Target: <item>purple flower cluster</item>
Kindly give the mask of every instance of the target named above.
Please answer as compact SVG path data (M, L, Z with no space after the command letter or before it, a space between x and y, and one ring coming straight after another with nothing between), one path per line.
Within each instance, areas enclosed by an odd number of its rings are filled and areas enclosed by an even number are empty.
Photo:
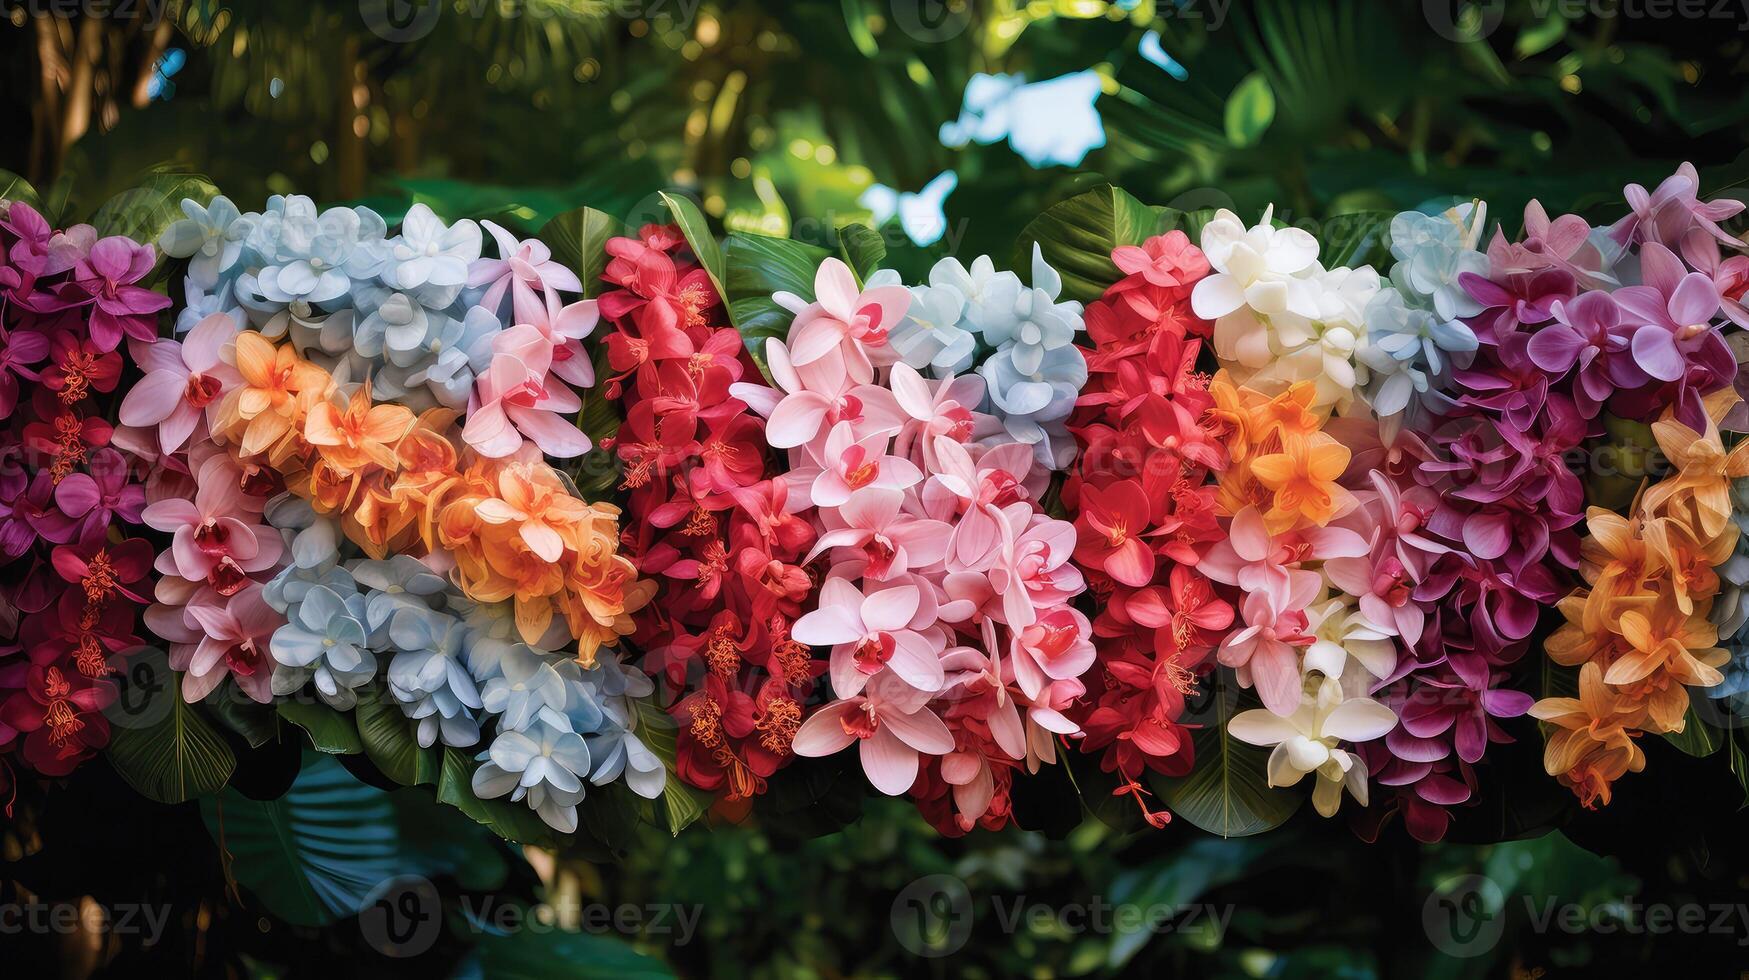
M139 522L146 496L130 457L112 446L111 403L123 370L122 338L154 338L169 298L139 285L156 264L155 250L119 236L100 238L88 224L57 231L34 209L24 203L0 201L0 615L0 798L11 798L14 760L45 776L63 776L107 743L110 729L102 710L115 696L110 680L118 654L141 644L134 630L148 586L154 550L146 540L110 534Z
M1423 534L1448 548L1416 584L1413 598L1428 609L1422 642L1402 645L1398 667L1375 694L1399 715L1399 725L1385 737L1358 747L1382 792L1362 819L1370 833L1399 811L1412 835L1427 842L1442 837L1451 821L1448 807L1468 801L1477 785L1472 768L1491 742L1511 741L1496 719L1524 715L1534 699L1503 687L1511 665L1525 655L1543 607L1557 603L1575 583L1585 493L1570 460L1587 440L1603 433L1603 413L1642 422L1654 421L1667 407L1692 428L1704 428L1703 396L1736 380L1737 362L1713 322L1722 315L1749 321L1740 302L1749 281L1749 260L1736 256L1720 261L1720 241L1737 245L1717 224L1743 210L1740 202L1697 200L1698 176L1687 164L1653 191L1628 187L1629 215L1610 228L1594 228L1575 214L1551 218L1536 201L1525 209L1523 234L1516 242L1497 231L1487 250L1488 273L1462 273L1458 280L1483 311L1465 322L1478 337L1478 350L1453 370L1451 391L1417 449L1428 457L1412 473L1424 496L1415 499L1404 476L1403 498L1430 501Z

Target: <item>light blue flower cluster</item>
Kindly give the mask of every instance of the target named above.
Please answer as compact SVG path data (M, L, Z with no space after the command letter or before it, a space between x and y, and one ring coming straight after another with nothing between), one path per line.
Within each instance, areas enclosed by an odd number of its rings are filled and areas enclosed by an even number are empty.
M1741 532L1732 556L1716 570L1720 581L1720 590L1714 601L1711 618L1721 637L1721 644L1732 656L1721 669L1724 681L1706 691L1713 699L1729 699L1733 711L1739 714L1749 713L1749 480L1736 480L1732 487L1733 518Z
M270 641L273 692L284 697L310 685L324 702L343 711L356 706L362 691L381 676L387 692L416 725L418 744L470 748L481 744L483 725L493 725L472 784L481 799L507 795L535 810L550 826L567 833L574 831L585 782L604 785L622 777L633 791L652 799L663 791L667 770L635 732L638 715L633 700L651 694L653 683L639 671L625 669L610 651L600 651L596 665L586 670L572 658L517 641L505 608L470 602L424 563L405 554L382 560L338 558L343 539L334 521L315 515L307 503L285 494L269 505L268 521L292 533L289 564L264 587L264 599L288 618Z
M1059 300L1062 278L1046 261L1035 243L1030 288L1012 271L997 271L989 256L979 256L968 268L955 258L943 258L932 267L926 284L910 287L912 301L907 317L890 331L888 341L905 364L939 378L965 372L975 364L986 385L986 398L981 410L998 418L1004 430L998 438L1030 444L1039 463L1053 469L1066 468L1073 460L1076 445L1064 425L1089 377L1085 360L1074 340L1084 327L1080 302ZM898 285L898 274L885 269L869 277L869 285Z
M264 211L244 213L222 195L205 206L191 200L182 202L185 217L167 228L158 243L167 255L190 259L186 285L189 304L178 320L179 331L214 313L227 313L273 340L288 337L301 354L330 371L340 383L370 379L374 399L400 402L417 411L439 405L463 411L476 376L491 361L490 338L503 329L506 303L501 292L497 310L478 305L485 291L468 285L470 268L482 255L482 231L471 219L446 225L423 203L409 209L399 233L390 237L385 219L367 207L318 209L308 196L273 196Z
M1368 369L1367 400L1379 417L1395 416L1441 388L1452 355L1476 351L1479 341L1461 319L1479 314L1483 310L1458 281L1463 273L1487 274L1489 260L1477 248L1486 212L1485 204L1464 204L1437 215L1403 211L1391 221L1391 254L1398 260L1390 272L1390 288L1381 289L1365 308L1366 336L1355 358Z

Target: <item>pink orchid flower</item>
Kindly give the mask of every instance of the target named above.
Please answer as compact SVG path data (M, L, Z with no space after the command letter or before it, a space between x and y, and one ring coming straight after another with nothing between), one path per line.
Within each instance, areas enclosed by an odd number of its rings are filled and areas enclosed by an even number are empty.
M580 293L584 287L573 270L553 260L549 247L537 239L518 240L505 229L488 219L480 222L497 243L500 259L480 258L471 263L467 283L471 287L488 286L479 304L495 313L499 311L506 292L511 292L518 322L528 322L519 311L540 305L540 294L549 294L557 290Z
M963 445L994 432L1001 427L994 418L976 411L985 396L985 379L975 374L930 381L909 366L901 362L893 365L889 379L890 389L874 385L859 387L855 392L866 405L879 406L883 395L892 402L893 415L900 429L895 437L894 453L911 459L928 473L940 469L934 453L934 439L945 437Z
M1317 573L1303 570L1303 562L1344 557L1359 557L1368 554L1368 542L1352 529L1335 525L1306 528L1278 539L1270 535L1257 508L1247 506L1234 515L1228 539L1215 543L1196 568L1214 581L1236 586L1248 593L1263 591L1280 594L1304 590L1319 581Z
M917 484L923 477L922 473L911 461L888 453L890 438L885 434L878 433L856 440L849 422L840 422L831 429L819 454L810 453L810 460L792 468L785 478L790 483L792 495L791 507L840 507L848 501L853 492L868 487L904 490Z
M182 342L161 338L152 342L130 341L130 352L147 373L127 394L120 407L119 418L123 425L135 427L157 427L160 452L174 453L184 445L195 430L207 408L242 381L237 369L221 360L220 350L240 332L234 320L226 314L214 314L199 321Z
M544 302L531 297L528 304L519 303L515 312L515 324L510 331L535 330L551 348L550 372L565 381L582 388L592 388L595 381L593 364L580 342L591 335L599 323L598 307L595 300L581 300L561 307L557 293L549 291L543 294ZM507 346L518 341L503 341Z
M846 526L829 530L820 536L802 564L807 564L830 548L855 548L866 562L865 574L878 581L937 565L943 560L952 528L944 522L922 518L901 512L905 495L899 490L870 486L853 492L845 503L835 511L822 511L822 517L840 519Z
M780 341L771 338L766 345L767 367L776 388L745 382L736 382L730 386L730 395L743 401L755 412L767 418L766 437L774 448L794 448L808 444L840 422L864 422L865 407L838 358L824 358L801 369L793 363L788 348ZM890 421L897 428L899 419L895 411Z
M1702 203L1697 199L1700 183L1697 170L1691 163L1685 162L1650 193L1640 184L1630 184L1623 190L1631 212L1609 229L1615 241L1624 245L1634 242L1657 242L1669 247L1676 247L1690 230L1697 229L1725 244L1740 248L1741 243L1722 229L1718 223L1734 216L1744 209L1744 202L1724 198Z
M1217 661L1234 669L1241 685L1255 688L1264 705L1273 713L1284 717L1290 715L1299 707L1302 693L1298 648L1310 645L1314 638L1307 633L1308 620L1304 610L1315 599L1320 583L1314 575L1309 591L1302 587L1296 594L1276 595L1268 591L1257 591L1246 594L1241 607L1246 626L1224 638L1217 651Z
M1085 589L1085 580L1071 560L1077 537L1074 525L1034 512L1024 529L1017 533L1008 521L1004 521L1004 537L997 561L989 570L991 586L1002 596L1004 621L1012 630L1023 630L1038 621L1038 610L1061 606Z
M178 497L153 502L142 511L142 522L156 530L172 534L172 546L157 555L157 572L207 584L222 595L233 595L246 585L249 574L274 568L284 551L284 540L275 528L247 523L243 518L259 519L261 501L241 491L242 471L226 457L213 455L200 467L197 493L193 500Z
M198 624L203 634L198 642L172 651L171 667L185 672L182 683L182 696L191 703L202 700L229 675L254 701L265 704L272 700L271 679L273 662L267 651L272 632L285 623L285 618L265 602L261 585L251 584L230 598L224 606L192 604L187 607L187 616Z
M1050 682L1073 680L1080 677L1095 661L1095 648L1091 640L1092 627L1086 616L1071 607L1063 606L1049 611L1013 636L1010 660L1017 684L1026 698L1038 700Z
M919 752L938 757L955 750L954 738L945 724L928 706L930 695L909 686L889 671L874 678L862 694L824 706L807 719L798 730L792 746L797 756L821 757L833 754L858 741L863 768L872 785L889 796L905 793L915 781L919 767Z
M500 459L521 452L526 437L545 454L562 458L580 456L591 448L591 440L565 416L578 412L582 404L576 393L550 374L553 346L534 327L514 327L493 337L493 358L470 397L469 414L462 433L465 442L483 456Z
M896 285L859 290L852 269L838 258L828 258L820 265L815 278L815 302L800 309L787 338L795 365L806 366L837 352L842 355L850 377L861 383L873 379L873 367L867 349L885 347L889 330L903 319L909 308L912 294L905 287ZM774 297L781 305L793 308L801 302L794 294L781 293Z
M930 694L941 689L944 674L939 655L946 645L938 631L918 632L918 627L927 628L934 617L934 595L930 593L926 610L922 591L911 583L864 594L848 578L832 577L821 586L819 607L796 620L791 633L795 640L814 646L832 647L830 669L834 691L842 698L860 693L872 677L888 669L911 687Z
M131 481L127 462L121 454L113 449L105 447L92 452L88 472L69 473L55 488L56 504L67 517L80 522L80 536L94 529L107 529L115 516L128 523L138 523L146 500L144 487Z
M974 462L969 449L947 436L939 436L933 441L939 466L919 494L926 514L950 522L958 518L948 552L953 570L982 570L995 558L1011 510L1020 521L1033 512L1033 494L1028 482L1034 459L1031 448L1014 442L988 449Z
M1411 645L1419 643L1425 624L1424 609L1412 599L1416 580L1406 565L1393 553L1382 553L1369 557L1338 558L1325 562L1323 569L1330 581L1345 592L1358 598L1361 611L1368 621L1389 634L1401 637Z

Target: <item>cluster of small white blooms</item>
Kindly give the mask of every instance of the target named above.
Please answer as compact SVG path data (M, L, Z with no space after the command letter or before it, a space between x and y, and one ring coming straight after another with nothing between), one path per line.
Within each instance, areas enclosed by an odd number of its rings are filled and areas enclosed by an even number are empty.
M1222 209L1203 229L1200 243L1213 271L1194 287L1191 307L1200 318L1215 321L1214 344L1217 357L1237 383L1271 394L1303 380L1316 383L1316 408L1346 409L1354 399L1356 386L1366 383L1365 367L1355 361L1365 333L1365 310L1381 287L1379 277L1371 267L1326 269L1318 260L1319 246L1315 238L1303 229L1273 227L1271 206L1257 225L1247 228L1233 212Z

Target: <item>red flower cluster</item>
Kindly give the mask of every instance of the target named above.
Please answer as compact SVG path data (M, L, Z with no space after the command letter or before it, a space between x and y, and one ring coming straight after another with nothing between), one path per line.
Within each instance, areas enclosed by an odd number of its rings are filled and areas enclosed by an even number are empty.
M1233 617L1233 609L1195 568L1201 548L1221 536L1216 520L1216 489L1207 478L1225 466L1225 455L1210 421L1209 377L1196 370L1198 355L1213 326L1190 312L1191 289L1210 269L1205 257L1182 232L1174 231L1135 247L1118 248L1112 258L1126 275L1086 309L1089 377L1070 423L1082 451L1063 488L1063 502L1075 517L1078 539L1075 556L1100 604L1094 627L1099 653L1098 667L1087 675L1088 694L1074 718L1084 729L1083 751L1102 753L1102 769L1114 771L1156 827L1167 820L1165 812L1150 812L1142 800L1141 777L1148 768L1169 776L1188 773L1194 759L1189 731L1179 720L1200 671Z
M124 456L109 446L115 431L105 419L124 364L116 348L124 336L156 336L158 312L170 306L169 298L135 285L156 263L154 250L121 237L99 238L89 225L56 231L35 210L22 203L0 201L0 793L10 800L13 753L42 776L64 776L109 742L109 722L102 710L113 702L116 655L142 644L133 630L148 587L154 552L146 540L111 534L112 525L138 524L146 496Z
M635 239L612 239L604 279L619 287L599 297L600 313L617 328L606 340L610 369L607 396L624 401L624 424L611 444L624 468L622 488L628 492L622 549L661 589L637 616L635 640L650 658L645 668L681 695L670 709L678 723L678 775L693 786L741 800L764 791L766 779L789 757L791 740L802 719L804 698L818 672L807 646L790 638L790 627L814 585L800 562L814 541L811 526L787 511L788 484L768 475L763 420L728 393L730 385L756 370L705 271L694 263L677 228L646 225Z

